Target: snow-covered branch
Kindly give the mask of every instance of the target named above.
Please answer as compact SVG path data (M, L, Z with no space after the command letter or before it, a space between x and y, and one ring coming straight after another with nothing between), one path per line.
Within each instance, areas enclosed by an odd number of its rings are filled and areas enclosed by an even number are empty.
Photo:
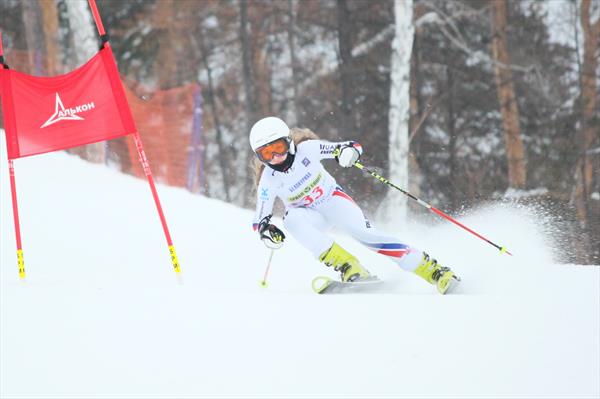
M386 40L393 34L395 28L392 23L371 38L359 44L353 48L351 53L353 57L358 57L368 53L373 48L377 45ZM334 59L329 62L322 64L319 70L318 70L303 84L305 87L313 84L317 80L334 72L340 64Z
M450 16L446 14L433 2L423 2L426 6L434 10L425 14L415 22L416 27L419 28L427 24L435 24L446 38L456 47L472 57L479 62L485 63L491 65L496 65L510 70L528 73L536 71L536 66L532 66L526 67L513 64L505 64L495 60L485 51L473 49L467 44L467 40L463 36L455 22L458 15L463 16L468 15L479 14L488 9L486 7L481 10L473 10L463 11L454 16Z
M370 39L356 46L352 51L352 56L357 57L363 55L367 53L374 47L384 41L390 36L394 33L394 29L395 29L393 24L389 25L380 32L374 36Z

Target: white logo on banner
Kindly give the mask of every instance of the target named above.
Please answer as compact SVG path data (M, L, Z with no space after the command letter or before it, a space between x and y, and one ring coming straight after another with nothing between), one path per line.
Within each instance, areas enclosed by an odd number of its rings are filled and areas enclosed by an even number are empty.
M65 108L60 98L58 93L56 93L55 113L40 127L44 128L62 120L85 120L80 116L76 114L93 109L95 106L94 102L89 103L73 107Z

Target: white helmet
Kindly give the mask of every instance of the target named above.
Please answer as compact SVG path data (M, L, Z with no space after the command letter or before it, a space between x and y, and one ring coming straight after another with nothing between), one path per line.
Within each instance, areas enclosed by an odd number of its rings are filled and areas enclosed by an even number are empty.
M249 139L252 150L255 151L260 147L281 138L287 138L290 134L290 129L284 121L276 117L266 117L256 122L251 129ZM292 149L291 145L289 149Z

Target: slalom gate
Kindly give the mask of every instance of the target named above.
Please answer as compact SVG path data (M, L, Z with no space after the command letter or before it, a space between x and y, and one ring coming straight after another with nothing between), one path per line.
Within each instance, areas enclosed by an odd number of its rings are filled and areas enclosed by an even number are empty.
M14 160L20 158L111 140L122 143L127 138L120 157L129 158L130 173L147 178L163 229L174 271L180 274L180 266L156 188L148 159L135 120L144 120L147 107L142 107L137 97L123 87L109 41L94 0L88 0L101 41L100 50L87 63L66 74L50 77L39 77L25 74L11 69L5 61L0 31L0 91L6 136L14 224L16 240L19 278L26 277L19 219ZM163 104L180 99L185 95L185 90L192 93L192 98L200 100L198 86L169 93L156 99L156 115L164 116L153 119L165 126ZM190 173L181 177L167 170L160 174L169 184L189 186L195 184L195 175ZM153 147L161 147L165 153L152 153L157 160L170 154L168 145L182 144L163 138L158 130L157 139L152 137ZM191 151L185 161L194 166L193 172L202 168L198 151ZM200 112L191 122L192 131L199 130ZM195 101L187 105L194 110L200 107L199 102ZM202 144L196 136L192 135L194 145L199 148ZM156 133L156 125L145 128ZM134 113L129 103L134 103ZM166 165L175 165L167 161Z

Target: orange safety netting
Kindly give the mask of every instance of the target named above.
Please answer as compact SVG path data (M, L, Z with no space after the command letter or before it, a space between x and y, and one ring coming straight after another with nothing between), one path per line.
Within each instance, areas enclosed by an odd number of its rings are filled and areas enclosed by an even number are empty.
M193 191L197 191L201 185L202 167L202 152L200 124L200 93L199 86L193 82L186 85L165 90L157 90L148 95L140 97L126 86L125 90L135 122L143 142L145 153L150 163L153 175L157 180L167 185L185 187ZM143 170L138 159L134 141L129 138L125 138L109 142L109 148L119 159L122 171L143 178Z

